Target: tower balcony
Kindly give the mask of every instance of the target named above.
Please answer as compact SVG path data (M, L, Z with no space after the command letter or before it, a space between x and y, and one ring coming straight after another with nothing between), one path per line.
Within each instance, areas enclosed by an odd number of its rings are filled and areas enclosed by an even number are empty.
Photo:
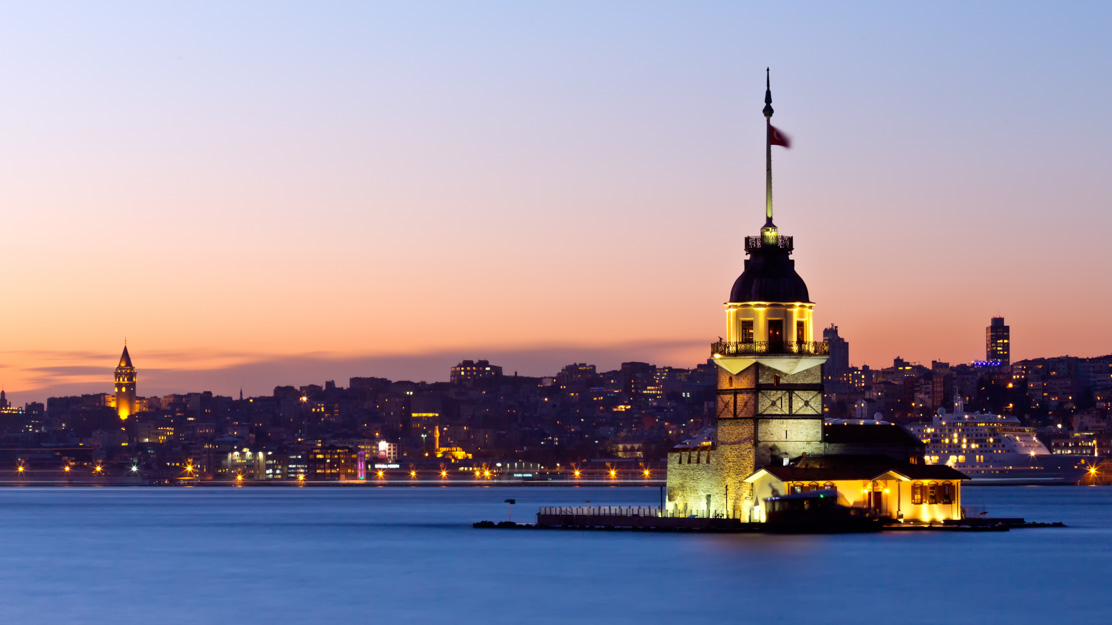
M803 341L769 341L731 342L719 340L711 345L713 357L765 355L829 356L829 342Z
M792 236L775 235L775 240L766 240L761 236L745 236L745 249L747 253L757 249L766 249L771 248L782 249L791 252L794 246Z

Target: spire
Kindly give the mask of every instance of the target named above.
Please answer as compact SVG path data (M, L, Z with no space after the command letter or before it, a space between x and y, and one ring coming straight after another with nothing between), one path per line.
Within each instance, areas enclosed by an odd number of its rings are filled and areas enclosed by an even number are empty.
M763 109L763 113L766 119L766 222L762 230L762 240L769 243L775 243L779 232L773 222L772 175L772 160L771 155L772 135L771 118L774 112L771 105L772 99L770 85L770 70L766 66L766 82L765 105Z
M133 366L129 355L125 339L125 344L120 360L118 367L127 367L129 368Z

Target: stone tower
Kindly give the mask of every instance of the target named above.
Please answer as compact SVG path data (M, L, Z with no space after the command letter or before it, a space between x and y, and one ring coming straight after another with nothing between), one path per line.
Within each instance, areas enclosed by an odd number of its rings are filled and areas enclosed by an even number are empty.
M806 285L794 268L792 237L781 235L773 222L772 203L771 145L788 145L787 139L771 125L771 92L767 81L764 112L766 119L766 221L759 236L745 237L745 251L748 257L726 304L727 336L712 345L712 357L718 366L716 451L722 482L723 507L728 515L744 519L748 517L754 504L750 485L743 480L754 471L769 464L783 464L794 458L823 452L823 391L822 366L828 356L828 343L814 340L812 303Z
M125 420L136 411L136 385L137 373L131 361L126 344L125 345L119 363L115 370L115 388L117 413L121 420Z

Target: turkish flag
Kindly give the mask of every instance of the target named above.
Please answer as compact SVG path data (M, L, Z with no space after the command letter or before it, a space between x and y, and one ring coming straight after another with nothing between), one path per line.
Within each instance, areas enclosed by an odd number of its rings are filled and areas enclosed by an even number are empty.
M770 144L782 146L786 148L791 148L791 141L789 137L776 128L770 125Z

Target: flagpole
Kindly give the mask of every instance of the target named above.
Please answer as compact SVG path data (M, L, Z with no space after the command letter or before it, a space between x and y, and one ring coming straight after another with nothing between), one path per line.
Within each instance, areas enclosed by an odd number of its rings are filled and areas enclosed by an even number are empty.
M766 83L765 106L763 111L766 121L766 227L773 226L772 172L771 142L772 136L771 117L774 111L771 105L772 100L770 86L769 68L766 68Z

